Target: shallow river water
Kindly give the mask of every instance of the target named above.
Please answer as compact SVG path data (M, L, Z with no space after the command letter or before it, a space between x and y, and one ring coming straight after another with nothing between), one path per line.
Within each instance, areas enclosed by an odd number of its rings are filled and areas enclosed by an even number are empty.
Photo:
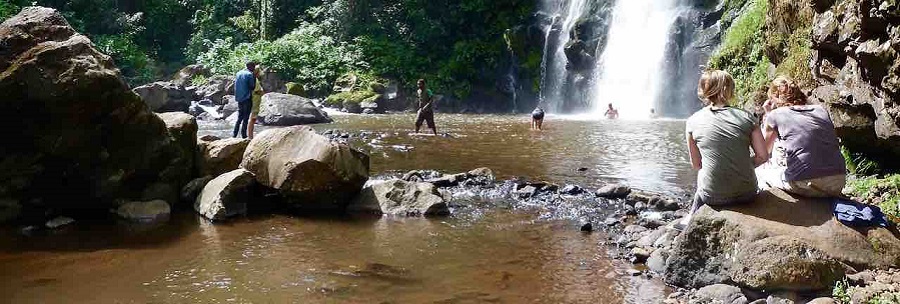
M9 303L487 303L652 303L664 298L665 288L661 284L625 275L629 265L608 259L603 233L582 234L572 222L542 217L540 208L514 208L499 203L489 207L461 208L445 219L414 219L345 217L305 218L281 215L251 217L214 225L189 212L176 212L168 222L151 225L82 221L57 231L25 235L9 229L0 238L0 290ZM340 129L357 135L360 130L377 134L366 139L350 139L353 145L370 152L373 176L419 168L455 172L490 166L501 179L519 176L565 184L578 184L592 189L609 182L622 182L641 189L677 195L686 194L693 179L684 151L682 121L583 121L549 117L544 132L530 132L526 118L510 116L438 115L439 132L449 132L449 137L410 136L412 115L338 116L335 124L316 126L319 130ZM224 134L226 125L203 125L201 134Z

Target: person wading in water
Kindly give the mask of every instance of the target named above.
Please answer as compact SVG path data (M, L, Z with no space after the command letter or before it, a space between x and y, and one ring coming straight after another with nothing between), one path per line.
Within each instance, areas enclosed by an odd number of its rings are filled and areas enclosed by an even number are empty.
M431 90L427 89L424 79L420 79L416 82L418 87L417 94L417 116L415 124L415 133L419 133L421 127L423 122L427 123L428 128L432 129L434 135L437 135L434 119L434 111L433 107L434 99L434 95Z

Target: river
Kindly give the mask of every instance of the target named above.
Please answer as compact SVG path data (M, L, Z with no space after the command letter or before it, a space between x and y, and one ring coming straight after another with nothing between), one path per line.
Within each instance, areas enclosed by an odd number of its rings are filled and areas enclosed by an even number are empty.
M78 222L60 230L30 234L5 230L0 241L0 292L12 303L407 303L652 303L665 297L665 288L659 282L626 275L630 265L608 258L604 233L582 234L566 216L550 216L539 206L524 208L500 202L486 202L473 208L457 208L452 216L442 219L344 217L300 218L287 215L254 216L214 225L187 211L175 213L168 222L150 225L137 225L103 220ZM351 144L370 153L373 176L391 175L413 169L433 169L455 173L479 167L491 167L500 179L520 177L595 188L613 181L641 189L678 196L688 193L695 177L687 163L683 135L684 121L593 121L550 116L543 132L530 131L527 116L437 115L439 131L448 136L412 136L410 114L375 116L335 116L336 123L316 126L320 131L336 129L352 134ZM228 134L225 124L202 124L201 134Z

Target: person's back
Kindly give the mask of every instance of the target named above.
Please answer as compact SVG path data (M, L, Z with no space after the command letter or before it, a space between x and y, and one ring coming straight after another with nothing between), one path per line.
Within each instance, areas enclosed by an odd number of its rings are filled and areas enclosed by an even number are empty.
M245 69L238 72L235 77L235 97L238 102L250 101L252 97L252 93L255 88L255 78L252 72Z
M770 112L766 118L766 123L777 128L779 138L785 151L786 167L784 174L787 181L796 181L834 175L842 175L846 173L846 168L844 160L840 152L840 145L836 135L834 126L827 111L820 105L781 107Z
M695 140L700 153L702 166L698 173L698 180L697 191L700 195L718 200L728 200L738 198L756 192L757 184L756 177L754 173L754 164L750 154L751 134L756 126L753 117L745 111L730 107L716 108L711 106L707 106L695 113L687 120L686 130Z

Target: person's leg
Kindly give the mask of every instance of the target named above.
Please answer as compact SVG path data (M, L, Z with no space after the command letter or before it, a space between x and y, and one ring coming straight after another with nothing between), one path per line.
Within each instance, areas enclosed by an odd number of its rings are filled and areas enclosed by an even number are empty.
M532 130L536 129L536 119L534 118L532 118L531 123L531 128Z
M432 129L434 135L437 135L436 127L434 119L434 115L433 112L426 115L426 122L428 125L428 127Z
M537 120L537 128L538 130L542 130L542 128L543 118Z
M676 225L676 229L684 229L690 222L692 218L694 213L704 204L700 194L699 193L695 193L692 200L692 204L687 216L686 216Z
M233 132L233 137L236 138L238 137L240 131L242 112L241 114L242 109L240 103L238 103L238 113Z
M415 123L415 134L418 134L422 125L422 124L424 121L424 117L421 111L420 110L417 114L416 120Z
M238 115L242 116L240 117L241 123L241 130L240 130L242 138L247 138L247 128L250 114L251 106L252 106L250 102L244 102L240 107L241 113Z
M251 113L248 124L248 134L250 139L253 139L254 135L254 129L257 118L257 115Z

